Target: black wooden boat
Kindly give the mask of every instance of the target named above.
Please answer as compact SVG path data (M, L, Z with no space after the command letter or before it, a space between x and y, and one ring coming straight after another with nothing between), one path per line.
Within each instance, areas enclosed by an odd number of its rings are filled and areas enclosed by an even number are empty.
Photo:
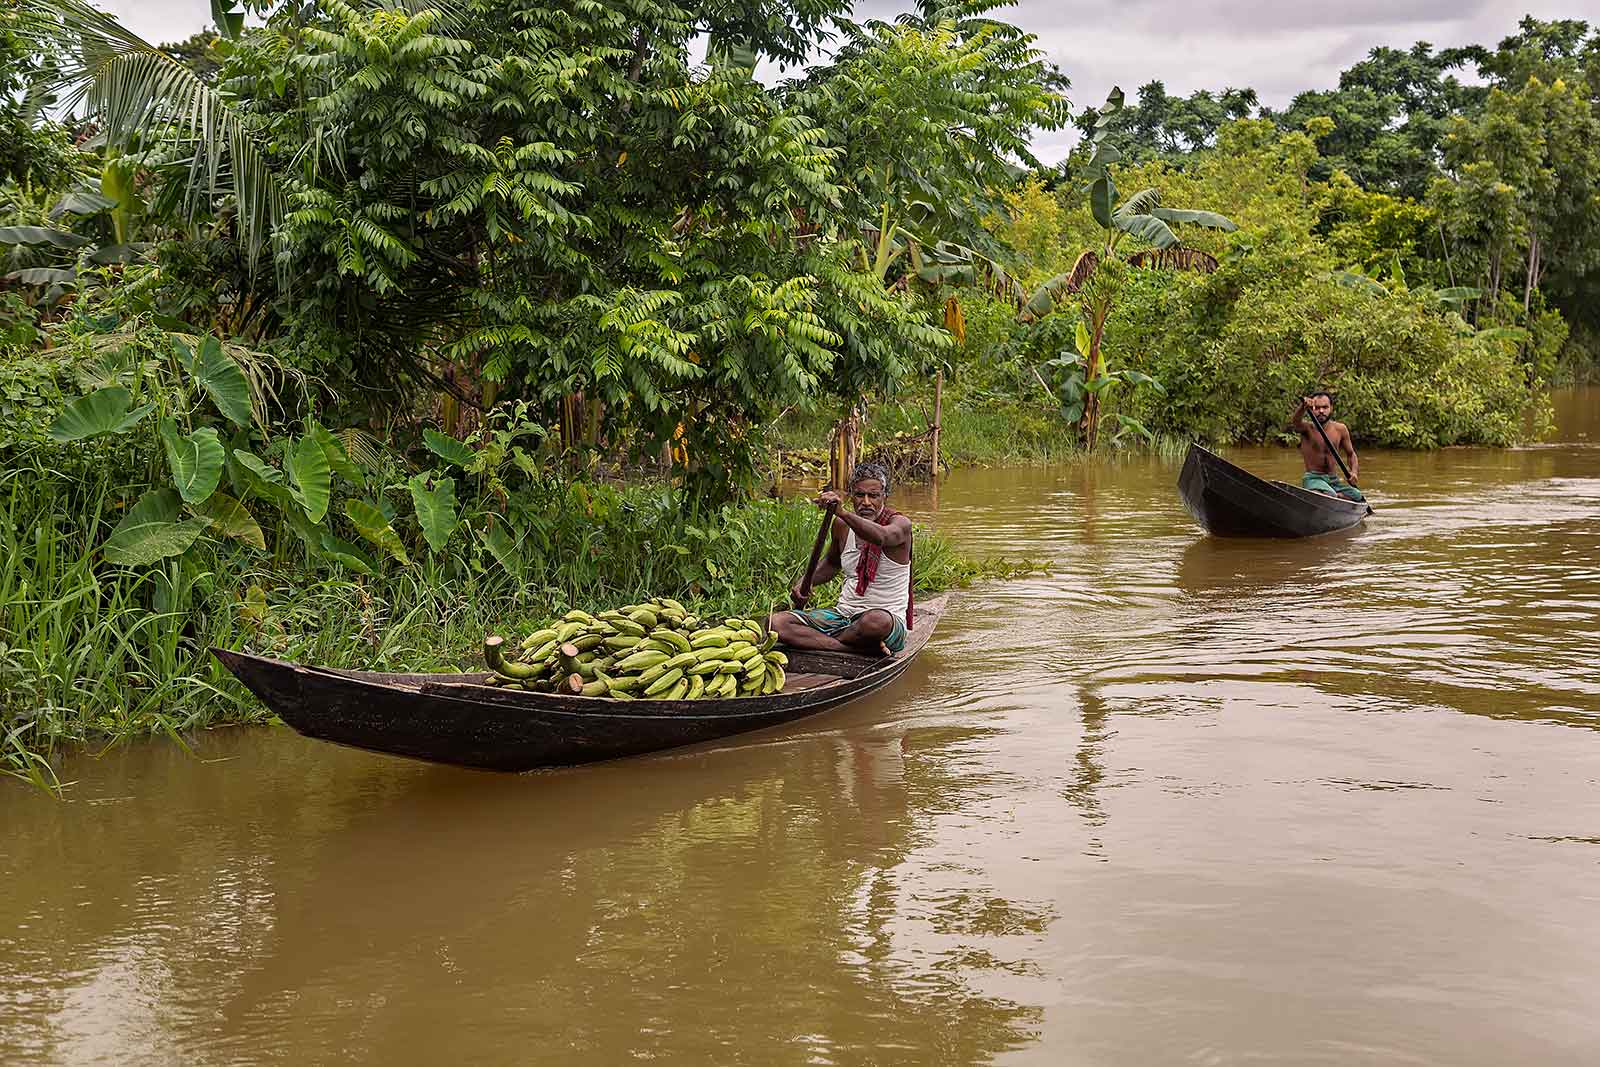
M786 686L774 695L698 701L633 700L536 693L487 685L488 674L392 674L305 666L240 652L212 649L214 655L280 718L305 736L379 752L468 767L512 771L582 764L669 749L787 723L854 701L895 681L928 642L947 601L943 595L916 607L915 623L902 652L891 658L790 650Z
M1191 444L1177 483L1186 510L1211 534L1228 537L1300 538L1345 530L1362 522L1373 510L1365 503L1308 490L1285 482L1263 480L1200 446Z

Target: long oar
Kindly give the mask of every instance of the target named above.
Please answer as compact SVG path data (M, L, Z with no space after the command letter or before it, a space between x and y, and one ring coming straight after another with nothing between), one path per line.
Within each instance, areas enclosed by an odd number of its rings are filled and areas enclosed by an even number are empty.
M794 597L796 609L803 608L811 593L813 580L838 507L838 502L828 504L814 542L807 568Z
M1356 484L1348 468L1326 433L1321 421L1317 416L1315 412L1308 409L1307 413L1316 427L1326 446L1328 451L1334 458L1345 477L1345 481L1352 485Z

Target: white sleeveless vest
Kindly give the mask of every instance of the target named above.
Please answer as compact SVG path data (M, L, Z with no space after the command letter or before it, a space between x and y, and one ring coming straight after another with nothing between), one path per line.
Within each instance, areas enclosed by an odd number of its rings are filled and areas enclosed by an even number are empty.
M841 557L842 587L836 610L850 617L872 609L883 609L904 625L910 592L911 564L894 561L885 551L879 558L876 575L862 596L856 595L857 573L861 552L855 532L849 529Z

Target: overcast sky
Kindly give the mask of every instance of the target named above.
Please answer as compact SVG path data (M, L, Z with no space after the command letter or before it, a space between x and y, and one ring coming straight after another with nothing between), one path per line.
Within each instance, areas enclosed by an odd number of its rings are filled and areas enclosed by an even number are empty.
M1600 0L1266 0L1125 0L1115 5L1087 0L1025 0L997 13L1038 36L1040 47L1072 78L1074 107L1098 105L1114 83L1130 93L1152 78L1162 78L1169 92L1185 95L1198 88L1254 87L1265 104L1280 107L1302 89L1333 87L1339 73L1380 43L1402 48L1424 39L1439 48L1477 42L1491 46L1514 31L1519 16L1530 12L1543 19L1580 18L1600 24ZM145 38L160 42L184 38L209 24L209 0L102 0L100 4ZM1070 137L1064 132L1040 137L1034 148L1049 163L1065 154ZM891 0L860 0L857 17L889 17L906 6Z

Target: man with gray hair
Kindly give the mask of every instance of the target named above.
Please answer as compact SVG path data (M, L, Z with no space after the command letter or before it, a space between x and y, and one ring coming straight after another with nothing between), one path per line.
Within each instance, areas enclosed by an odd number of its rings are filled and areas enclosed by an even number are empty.
M816 570L813 581L818 585L842 573L843 583L836 607L807 610L797 584L790 592L796 610L773 613L768 624L782 642L795 648L892 655L903 649L908 628L914 623L912 593L912 525L909 519L888 506L889 474L883 465L863 462L854 469L849 488L849 507L837 491L824 490L814 502L821 509L840 504L835 515L829 551Z

